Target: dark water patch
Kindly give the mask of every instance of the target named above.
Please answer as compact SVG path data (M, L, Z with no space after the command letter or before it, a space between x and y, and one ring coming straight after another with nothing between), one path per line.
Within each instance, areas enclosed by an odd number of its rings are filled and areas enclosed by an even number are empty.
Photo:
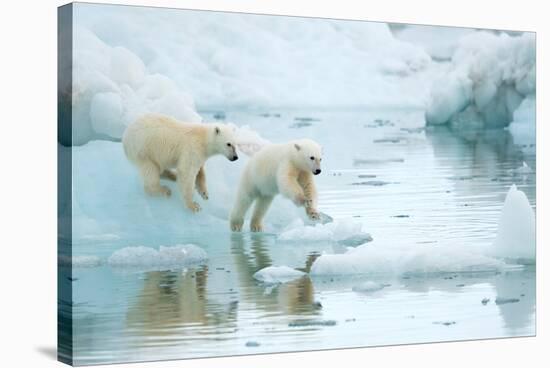
M399 184L395 182L390 182L375 180L370 180L372 181L369 181L355 182L350 185L354 185L359 186L357 185L366 186L383 186L391 184Z
M310 122L298 121L300 122L296 122L290 125L289 128L293 129L297 129L307 127L314 125Z
M221 111L217 112L216 111L213 115L213 118L217 120L225 120L226 118L226 116L225 112Z
M378 159L363 159L355 158L353 162L355 166L362 165L375 164L396 163L403 163L406 161L402 158L398 158Z
M320 326L334 326L338 323L334 320L296 320L291 322L287 325L290 327L301 327Z
M295 121L306 122L317 122L322 120L318 118L308 117L295 117L294 119Z
M437 321L432 323L434 324L448 326L454 325L457 323L454 321Z
M380 139L375 139L374 138L373 143L399 143L403 140L402 139L396 138L384 138Z
M416 133L420 133L426 130L425 129L424 127L419 127L417 128L400 128L400 130L411 134Z
M520 299L516 298L501 298L499 297L495 299L495 304L498 305L513 303L516 303L520 301Z

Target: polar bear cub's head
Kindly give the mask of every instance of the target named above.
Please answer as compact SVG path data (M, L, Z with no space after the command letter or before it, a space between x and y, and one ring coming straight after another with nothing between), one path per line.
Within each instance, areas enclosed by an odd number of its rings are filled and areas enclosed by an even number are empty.
M292 142L293 158L293 162L296 166L298 168L305 171L309 171L316 175L320 174L321 172L322 149L320 145L314 141L309 139L300 139Z
M234 133L234 129L228 125L220 124L215 124L211 136L210 142L211 148L214 153L224 155L228 160L232 161L236 161L238 158Z

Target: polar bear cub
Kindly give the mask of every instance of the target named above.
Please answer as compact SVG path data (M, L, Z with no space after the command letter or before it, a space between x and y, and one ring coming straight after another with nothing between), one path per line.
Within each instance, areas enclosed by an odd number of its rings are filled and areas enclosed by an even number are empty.
M304 206L307 214L312 219L319 219L317 208L317 193L313 176L321 173L322 150L319 144L309 139L302 139L281 144L271 144L264 147L253 156L247 164L242 174L235 203L230 216L230 224L232 231L241 231L246 213L251 205L255 202L255 206L250 225L251 231L256 232L263 231L262 220L275 196L280 193L290 199L298 206Z
M209 157L216 155L224 155L231 161L236 161L238 157L232 129L224 124L204 124L184 123L160 114L149 114L140 118L125 130L122 141L125 153L128 159L138 167L143 180L145 192L151 195L171 196L170 188L160 184L161 176L168 179L177 181L185 204L191 211L196 212L200 211L200 205L193 201L193 191L195 187L203 199L208 200L204 164ZM176 168L176 174L170 169Z

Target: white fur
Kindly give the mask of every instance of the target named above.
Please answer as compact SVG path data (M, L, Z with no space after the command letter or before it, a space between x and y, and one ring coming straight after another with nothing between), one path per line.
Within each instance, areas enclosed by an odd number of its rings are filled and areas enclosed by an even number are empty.
M184 123L163 115L155 114L149 114L140 118L126 129L122 138L124 150L128 159L137 166L143 179L145 191L151 195L159 195L170 196L170 188L160 184L161 177L177 181L184 201L187 207L194 212L200 211L200 206L192 200L194 187L204 199L208 199L206 184L204 165L209 157L219 154L226 156L230 160L236 160L237 156L232 129L222 124L202 124ZM176 168L176 174L170 169Z
M235 203L231 215L231 229L239 232L242 228L245 214L254 201L256 203L250 226L252 231L263 231L262 220L274 197L280 193L290 199L298 206L304 206L309 217L313 219L319 219L317 208L317 192L313 178L313 174L320 173L321 147L314 141L307 139L303 139L281 144L269 144L254 155L247 164L242 174Z

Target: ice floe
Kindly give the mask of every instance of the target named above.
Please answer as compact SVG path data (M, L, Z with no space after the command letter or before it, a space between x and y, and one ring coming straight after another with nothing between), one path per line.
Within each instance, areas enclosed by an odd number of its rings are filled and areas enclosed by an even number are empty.
M58 258L58 265L63 266L81 268L86 268L97 267L101 265L102 263L101 259L97 256L93 255L82 255L76 256L60 255Z
M516 185L512 185L507 193L500 217L498 230L496 239L492 250L495 255L505 258L516 259L520 259L524 261L534 261L536 244L535 215L526 196L522 191L517 189Z
M109 258L107 262L111 267L126 268L140 268L167 269L185 266L201 264L206 262L208 258L207 253L201 248L192 244L184 244L186 245L164 246L160 246L158 250L150 247L140 246L125 247L114 252Z
M526 97L535 94L535 33L525 33L520 36L511 36L505 33L497 34L485 31L470 33L461 38L453 54L450 70L434 81L426 111L426 123L435 125L448 123L455 128L507 127L514 118L514 112Z
M372 240L371 236L363 230L363 225L359 222L349 219L339 219L329 223L308 225L301 219L296 219L284 229L278 236L278 241L297 241L304 242L327 241L333 241L352 246L361 244Z
M296 270L287 266L269 266L258 271L253 275L254 279L255 279L266 284L276 284L285 283L296 279L301 277L305 275L305 273L301 271Z

